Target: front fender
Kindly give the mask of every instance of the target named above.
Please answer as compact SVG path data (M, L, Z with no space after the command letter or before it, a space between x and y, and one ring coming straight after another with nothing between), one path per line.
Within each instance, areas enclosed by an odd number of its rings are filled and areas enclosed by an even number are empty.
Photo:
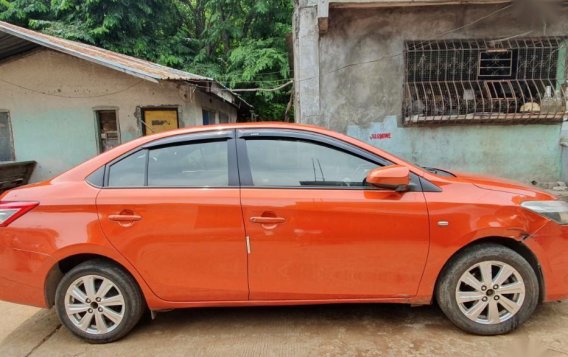
M414 303L419 304L427 304L431 302L438 277L447 262L460 250L476 242L488 239L507 239L514 242L521 242L546 224L548 220L524 209L518 205L520 198L510 193L484 190L469 184L454 184L444 187L443 192L425 193L430 217L430 249L424 271Z

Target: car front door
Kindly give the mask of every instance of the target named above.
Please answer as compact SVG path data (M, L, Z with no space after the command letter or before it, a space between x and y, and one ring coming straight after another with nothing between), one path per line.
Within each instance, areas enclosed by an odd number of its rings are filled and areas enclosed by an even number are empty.
M242 188L241 197L249 251L249 276L250 300L305 300L405 298L416 294L427 256L429 245L429 232L427 208L418 178L414 177L414 188L408 192L397 192L377 189L366 185L364 181L368 172L375 167L392 164L378 156L341 141L320 135L297 131L250 129L238 131L239 168Z
M107 166L105 177L106 182L97 199L100 220L104 232L113 245L134 265L158 297L170 301L247 300L248 294L246 242L239 193L234 134L233 130L202 133L168 138L149 144L116 160Z

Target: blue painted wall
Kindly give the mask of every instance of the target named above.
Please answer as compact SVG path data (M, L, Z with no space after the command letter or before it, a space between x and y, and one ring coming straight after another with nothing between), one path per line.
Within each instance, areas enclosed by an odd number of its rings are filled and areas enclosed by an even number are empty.
M527 183L533 181L542 182L560 180L562 172L562 151L559 141L561 129L561 124L543 125L516 125L512 126L480 125L429 127L398 127L396 116L389 116L383 122L376 121L365 127L350 124L347 129L347 134L385 150L407 160L421 165L504 177Z
M48 179L90 158L94 157L97 153L97 144L93 111L88 108L82 109L67 109L63 108L39 111L31 105L29 110L18 110L12 112L12 121L16 158L19 161L35 160L38 164L32 177L33 181Z

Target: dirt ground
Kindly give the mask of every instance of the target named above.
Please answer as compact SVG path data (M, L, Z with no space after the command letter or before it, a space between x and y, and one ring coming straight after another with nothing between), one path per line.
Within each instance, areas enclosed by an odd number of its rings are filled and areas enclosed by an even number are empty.
M123 340L109 345L90 345L77 339L61 326L52 310L42 310L0 302L0 356L252 356L481 356L568 356L568 303L554 303L541 306L530 321L510 335L495 337L481 337L465 334L451 325L436 307L413 307L401 305L342 305L291 307L204 309L180 310L159 314L156 320L144 322Z

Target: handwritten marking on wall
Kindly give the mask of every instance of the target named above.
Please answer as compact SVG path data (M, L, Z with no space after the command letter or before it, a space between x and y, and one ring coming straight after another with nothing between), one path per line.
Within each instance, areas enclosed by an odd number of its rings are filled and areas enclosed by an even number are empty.
M370 140L381 140L392 139L392 133L388 132L390 133L372 133L370 137Z

